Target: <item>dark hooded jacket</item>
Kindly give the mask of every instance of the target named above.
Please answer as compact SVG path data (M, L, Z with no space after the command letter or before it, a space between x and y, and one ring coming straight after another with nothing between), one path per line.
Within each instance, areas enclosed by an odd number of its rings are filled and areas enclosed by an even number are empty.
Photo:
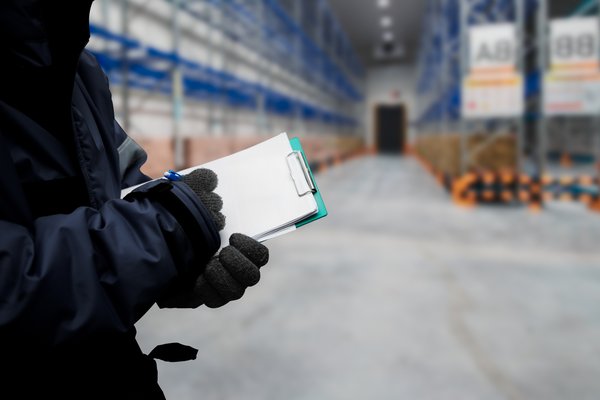
M120 189L149 180L139 169L146 159L145 152L116 124L107 80L96 61L84 48L89 38L89 13L92 0L1 0L0 5L0 362L0 397L7 399L13 389L14 398L151 399L164 397L157 383L156 363L142 352L135 339L135 324L172 285L186 275L195 275L220 246L218 233L207 211L188 187L182 183L159 180L142 186L124 199L120 199Z

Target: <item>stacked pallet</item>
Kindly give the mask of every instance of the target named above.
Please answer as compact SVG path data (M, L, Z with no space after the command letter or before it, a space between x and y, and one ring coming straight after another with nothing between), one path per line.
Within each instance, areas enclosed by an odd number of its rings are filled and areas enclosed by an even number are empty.
M475 172L501 172L515 170L517 149L515 136L511 134L497 134L493 136L481 133L468 135L467 144L467 153L469 157L467 164L468 171ZM432 169L446 175L456 177L461 175L461 139L460 134L447 134L443 135L423 135L416 140L413 147L420 157L430 164Z
M309 162L316 171L339 162L361 152L364 148L363 138L328 135L324 136L307 135L300 138L304 151ZM201 136L184 139L184 151L185 167L202 164L228 155L252 146L268 138L256 136L222 136L218 137ZM138 139L139 144L148 152L148 159L141 170L152 178L160 177L166 169L173 168L174 163L173 150L173 144L171 138Z
M365 146L363 138L353 137L349 137L329 135L330 136L308 136L300 137L305 154L313 170L318 171L339 163L347 159L364 151Z

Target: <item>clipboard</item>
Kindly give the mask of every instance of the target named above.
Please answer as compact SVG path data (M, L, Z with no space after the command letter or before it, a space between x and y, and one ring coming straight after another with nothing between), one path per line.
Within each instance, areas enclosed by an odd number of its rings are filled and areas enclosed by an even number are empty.
M328 211L324 202L321 192L318 187L316 180L310 167L303 149L299 138L294 137L290 139L290 144L299 162L301 162L304 177L311 190L311 192L317 203L318 210L316 214L308 217L295 224L296 228L299 228L310 223L325 217L328 215ZM289 173L293 174L291 169Z
M223 197L224 203L223 212L226 218L225 228L220 232L222 243L226 244L231 233L239 232L249 235L261 242L293 231L328 215L324 201L308 162L299 138L289 138L284 132L248 148L221 158L176 172L168 171L162 179L176 180L197 168L206 168L214 170L220 180L215 192ZM139 185L122 190L122 198Z

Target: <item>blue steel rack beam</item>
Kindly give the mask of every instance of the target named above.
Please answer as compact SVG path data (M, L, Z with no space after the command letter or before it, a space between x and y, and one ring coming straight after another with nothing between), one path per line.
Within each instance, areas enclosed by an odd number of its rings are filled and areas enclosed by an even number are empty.
M186 98L202 101L211 101L235 107L256 108L258 94L265 95L268 112L289 117L296 108L305 119L313 119L334 125L353 126L357 123L355 119L291 97L258 84L241 79L226 71L220 71L185 58L171 52L166 52L149 46L145 46L139 41L124 37L92 24L90 33L105 40L112 41L143 54L142 57L128 58L127 63L129 79L126 83L133 88L149 91L157 91L167 95L172 95L171 69L177 64L181 67L183 74L184 93ZM120 54L102 50L92 50L113 83L124 84L122 71L124 62ZM155 65L167 63L166 68L160 69Z
M296 66L285 63L297 56L298 51L290 53L290 43L285 36L290 30L289 26L268 7L270 1L271 7L276 7L280 1L262 0L191 0L180 2L182 10L187 12L190 16L203 22L214 32L218 31L231 40L239 42L244 46L253 49L265 59L278 63L283 69L292 70ZM328 63L328 69L316 68L312 60L319 60L320 54L311 53L310 44L303 59L310 60L296 76L312 84L304 85L290 75L278 75L277 80L288 86L292 91L296 90L302 97L320 99L320 104L330 104L325 107L314 105L293 96L276 93L267 89L257 90L251 100L244 96L245 102L259 102L259 121L268 121L260 115L265 115L263 111L266 106L273 113L292 109L297 115L297 120L301 117L311 120L324 120L343 126L357 126L356 119L350 116L344 116L341 110L351 108L353 104L363 99L363 95L353 87L351 82L338 74L334 76L315 73L322 71L335 71L332 62ZM255 86L259 88L270 85L270 67L246 60L228 51L224 51L222 56L227 58L231 56L245 65L254 68L268 78L266 83L255 82ZM216 8L218 16L222 12L226 12L231 24L223 23L223 18L213 19L215 14L212 9L209 16L195 6L201 4L210 5L204 9ZM254 37L257 31L265 39L266 47L246 39ZM354 65L355 80L360 80L365 77L361 65ZM165 86L159 81L152 84L137 82L138 88L141 84L150 92L153 86ZM291 0L304 8L310 0ZM351 48L346 46L346 53L351 52L347 58L357 60ZM136 15L144 11L144 6L139 4L135 6ZM210 103L211 130L215 104ZM315 0L321 9L328 4L325 0ZM205 43L209 49L214 49L209 36ZM123 114L128 114L128 103L124 101ZM138 70L143 69L145 65L138 62L135 66ZM326 111L327 107L336 108L339 112ZM279 26L273 26L273 20L280 20ZM129 72L129 68L122 68L124 76ZM244 26L244 29L231 29L232 26ZM128 89L128 85L123 85L125 93ZM265 19L265 11L271 16ZM343 43L345 38L341 38L338 42ZM164 0L171 3L178 0ZM116 79L129 82L121 77ZM124 3L130 0L120 0ZM299 28L300 34L304 32ZM315 81L315 75L319 80ZM268 53L264 52L265 47Z
M240 23L253 30L259 30L269 42L271 49L276 50L273 55L274 60L288 69L293 69L293 64L289 61L299 55L294 52L293 42L298 38L301 45L301 64L303 68L302 74L306 78L314 77L316 71L319 86L326 88L330 91L332 95L338 96L347 101L361 101L363 97L362 93L357 89L342 66L335 63L314 41L304 30L286 11L277 0L262 0L249 2L245 0L229 0L219 1L211 0L207 3L219 7L227 7ZM190 15L222 31L225 35L234 40L245 40L234 34L231 28L224 26L216 26L203 15L195 10L194 5L199 1L189 1L181 5L182 9ZM349 63L349 70L353 72L354 79L364 79L364 71L356 56L347 44L346 52L352 54L346 57ZM338 26L329 9L325 0L318 0L316 6L325 9L329 20L334 26ZM259 6L263 6L266 12L266 21L262 21L255 9ZM338 35L342 35L340 28L334 28ZM343 34L341 41L346 44L347 40ZM172 3L174 0L165 0Z

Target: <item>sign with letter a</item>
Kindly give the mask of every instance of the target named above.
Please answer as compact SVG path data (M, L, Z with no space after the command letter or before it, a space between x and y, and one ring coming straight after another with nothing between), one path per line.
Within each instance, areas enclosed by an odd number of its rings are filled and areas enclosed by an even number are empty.
M515 117L521 115L524 109L523 92L523 81L521 75L517 73L517 58L519 49L515 24L503 23L501 24L482 25L471 27L469 31L469 74L463 79L463 90L462 113L465 118Z

